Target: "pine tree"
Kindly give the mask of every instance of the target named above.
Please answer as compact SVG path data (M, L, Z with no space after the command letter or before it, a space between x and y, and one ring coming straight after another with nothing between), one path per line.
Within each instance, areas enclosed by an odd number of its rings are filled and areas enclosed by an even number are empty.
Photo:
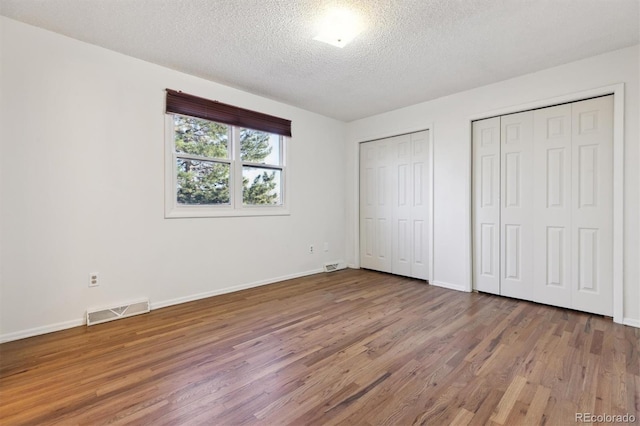
M243 202L246 204L275 204L277 201L277 193L273 192L276 186L275 177L275 172L267 173L269 172L263 172L263 173L255 177L250 186L249 183L249 179L243 177Z
M229 188L230 180L230 167L225 163L177 158L177 201L182 204L228 204L230 200ZM213 159L229 159L229 138L227 125L191 117L175 115L174 122L176 152L195 155ZM276 172L264 171L252 180L243 177L243 204L274 204L278 202ZM264 132L248 129L240 129L240 154L242 160L254 163L263 163L272 151L269 141L270 134Z
M177 199L180 204L224 204L229 203L229 168L227 164L178 158L177 163ZM201 156L209 158L228 158L228 134L226 125L190 117L175 115L174 122L176 152Z
M243 204L255 204L270 205L278 203L278 194L275 190L276 186L276 172L269 173L265 171L254 178L252 182L247 178L243 178ZM255 163L260 163L264 162L265 158L271 154L272 148L268 141L270 134L250 129L242 129L240 137L241 141L241 157L243 161L247 161Z

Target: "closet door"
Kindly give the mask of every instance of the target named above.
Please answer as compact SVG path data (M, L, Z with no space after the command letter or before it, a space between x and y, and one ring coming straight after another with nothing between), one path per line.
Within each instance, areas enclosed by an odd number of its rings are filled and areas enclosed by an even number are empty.
M501 227L500 250L500 269L501 273L500 294L521 299L533 300L533 224L534 220L532 195L534 183L533 156L533 112L528 111L501 117L501 208L500 219Z
M573 195L571 208L572 212L572 308L604 315L612 316L613 296L612 282L613 268L613 222L612 217L613 165L613 96L608 96L579 102L572 104L572 185Z
M429 235L428 218L430 210L429 199L429 176L428 172L429 156L429 144L428 131L422 131L410 135L412 155L410 167L412 181L410 197L411 201L411 214L410 231L412 235L411 248L411 277L427 280L429 276L429 247L427 243L430 237Z
M392 159L389 139L361 144L360 151L360 263L362 267L391 273L391 192L392 188L390 180Z
M391 139L391 146L395 148L392 183L393 187L392 196L394 202L393 206L392 253L392 273L422 279L428 279L428 251L427 246L428 232L427 221L429 209L427 201L428 195L428 177L427 173L428 155L428 132L424 131L400 136Z
M474 232L473 241L473 281L475 290L496 294L500 294L500 153L500 118L496 117L474 122L472 126L473 197L472 208Z
M392 169L392 193L393 207L392 218L393 222L392 231L392 272L399 275L412 276L411 270L412 262L412 203L413 184L412 173L412 152L411 139L409 135L403 135L389 139L394 155Z
M473 167L474 285L477 290L605 315L612 315L613 307L612 277L613 273L612 243L613 237L613 96L598 98L479 121L473 123ZM500 185L499 210L495 204L496 185ZM494 134L498 128L501 143L496 145Z
M533 194L534 215L535 219L534 230L534 301L557 306L571 307L571 240L572 236L571 221L571 205L572 195L571 172L572 145L571 138L571 104L534 110L534 168L536 176Z
M427 280L429 274L428 229L427 225L429 212L428 197L428 131L424 131L360 144L360 221L361 267Z

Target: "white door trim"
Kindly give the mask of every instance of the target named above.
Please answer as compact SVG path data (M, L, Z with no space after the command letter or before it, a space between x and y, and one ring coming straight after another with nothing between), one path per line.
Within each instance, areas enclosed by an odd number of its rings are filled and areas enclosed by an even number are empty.
M471 255L473 241L472 220L472 181L473 175L471 174L472 154L471 123L477 120L565 103L583 100L594 97L613 94L614 98L613 159L613 321L622 324L624 320L623 263L624 259L624 141L624 83L611 85L556 97L503 108L471 116L468 120L469 130L469 148L468 163L469 167L468 198L468 223L470 227L468 246L469 259L468 266L466 291L472 291L473 283L473 259Z
M428 246L429 248L429 269L427 281L433 283L434 271L434 207L433 203L434 197L434 125L430 123L423 126L417 127L412 127L392 132L386 132L374 135L361 139L356 140L352 145L356 172L355 195L354 203L355 207L354 224L353 228L355 233L354 238L355 245L354 256L354 264L348 267L360 268L360 229L359 225L360 215L360 207L359 203L360 195L360 144L386 138L423 131L428 131L428 153L429 157L428 162L429 196L428 194L429 206L428 228L429 236Z

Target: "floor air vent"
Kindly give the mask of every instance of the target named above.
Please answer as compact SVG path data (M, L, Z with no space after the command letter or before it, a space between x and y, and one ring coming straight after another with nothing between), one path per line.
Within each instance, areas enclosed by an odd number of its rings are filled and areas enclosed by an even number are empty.
M93 325L145 313L150 312L149 302L148 300L144 300L108 308L87 310L87 326Z

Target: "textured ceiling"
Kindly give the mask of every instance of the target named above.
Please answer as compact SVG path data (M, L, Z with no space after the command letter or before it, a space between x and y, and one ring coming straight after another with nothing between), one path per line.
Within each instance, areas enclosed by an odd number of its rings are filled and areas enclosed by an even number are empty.
M279 0L0 0L0 14L21 21L135 57L346 121L350 121L635 44L639 42L639 0ZM361 15L367 27L352 43L341 49L313 40L324 12L333 5L347 6Z

